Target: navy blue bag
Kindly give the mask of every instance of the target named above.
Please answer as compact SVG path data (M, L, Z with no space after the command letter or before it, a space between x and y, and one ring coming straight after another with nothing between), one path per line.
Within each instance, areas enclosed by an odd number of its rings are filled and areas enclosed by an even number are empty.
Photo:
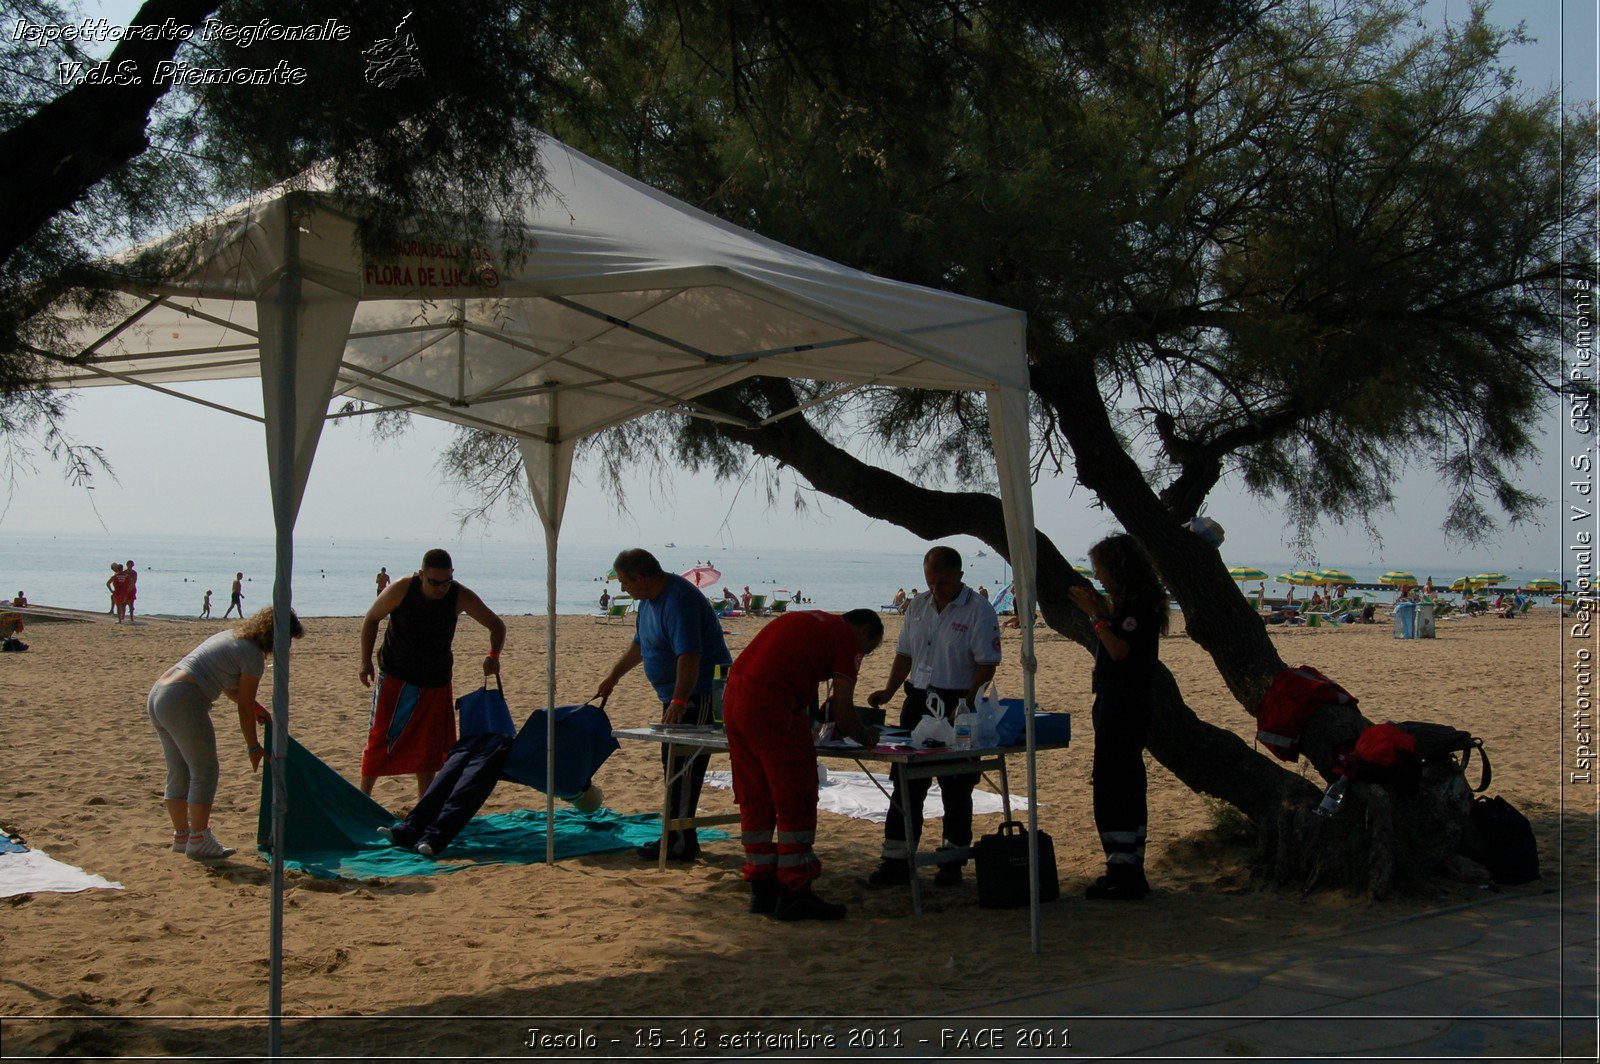
M487 688L487 677L484 686L456 700L456 706L459 716L458 735L463 738L485 734L496 734L511 737L517 733L499 678L496 674L496 689Z
M547 780L547 715L544 709L535 711L517 734L501 777L562 798L575 798L588 789L595 774L619 744L612 734L612 725L604 710L605 700L600 703L557 707L555 711L555 777L552 787Z

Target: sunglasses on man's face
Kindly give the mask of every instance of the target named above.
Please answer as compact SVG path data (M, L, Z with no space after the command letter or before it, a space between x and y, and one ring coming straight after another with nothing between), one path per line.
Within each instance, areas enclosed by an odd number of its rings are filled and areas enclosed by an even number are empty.
M424 574L423 578L428 585L437 588L448 588L453 582L453 578L446 578L442 580L432 578Z

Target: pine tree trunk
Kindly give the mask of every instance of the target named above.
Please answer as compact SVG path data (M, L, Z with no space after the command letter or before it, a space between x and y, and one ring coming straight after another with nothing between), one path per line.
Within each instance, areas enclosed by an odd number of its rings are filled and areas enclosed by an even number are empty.
M1274 855L1266 872L1282 884L1310 887L1358 883L1374 897L1385 896L1398 880L1425 876L1457 850L1465 829L1464 780L1434 779L1412 796L1395 796L1382 787L1361 786L1331 819L1314 815L1321 787L1255 750L1235 733L1203 721L1184 701L1175 679L1161 666L1148 748L1155 759L1190 789L1236 806L1256 828L1264 852ZM1155 495L1113 434L1100 407L1098 433L1082 431L1096 416L1080 412L1072 439L1081 478L1146 549L1183 611L1187 633L1209 654L1239 704L1252 713L1275 676L1286 667L1257 614L1228 575L1218 551L1188 531ZM846 502L862 513L903 527L930 541L958 534L972 535L1010 559L1001 501L987 493L934 491L867 464L832 445L799 415L752 429L721 428L724 435L794 469L820 491ZM1041 533L1038 542L1037 590L1040 610L1048 626L1086 648L1085 668L1091 668L1094 639L1086 617L1069 601L1068 588L1087 585L1052 541ZM1369 724L1354 707L1329 704L1312 716L1301 739L1306 758L1325 780L1331 779L1336 756ZM762 381L774 410L796 405L787 381ZM727 408L753 421L750 409Z

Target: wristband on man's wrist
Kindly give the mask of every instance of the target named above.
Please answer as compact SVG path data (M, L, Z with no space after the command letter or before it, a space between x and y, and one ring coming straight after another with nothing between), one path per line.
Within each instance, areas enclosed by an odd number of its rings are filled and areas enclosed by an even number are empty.
M680 698L672 698L668 704L669 706L676 705L687 707L687 700Z
M1098 631L1110 627L1110 621L1103 617L1096 617L1093 621L1093 630Z
M487 652L486 657L497 659L500 655L500 651L497 649L491 649Z

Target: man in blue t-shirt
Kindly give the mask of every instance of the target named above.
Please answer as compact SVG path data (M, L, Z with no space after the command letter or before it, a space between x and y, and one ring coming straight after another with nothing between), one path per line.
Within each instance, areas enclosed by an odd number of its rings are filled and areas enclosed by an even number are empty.
M646 550L636 548L621 552L613 563L624 593L631 595L638 604L635 639L597 686L597 693L608 698L623 675L642 662L646 676L662 702L664 723L710 723L710 697L715 666L732 663L718 620L708 599L685 578L664 572L656 558ZM704 752L667 761L667 745L661 746L666 777L672 781L668 803L675 819L694 816L708 760ZM673 831L669 838L668 860L693 861L698 854L698 842L694 831ZM639 858L655 862L659 857L659 844L638 848Z

